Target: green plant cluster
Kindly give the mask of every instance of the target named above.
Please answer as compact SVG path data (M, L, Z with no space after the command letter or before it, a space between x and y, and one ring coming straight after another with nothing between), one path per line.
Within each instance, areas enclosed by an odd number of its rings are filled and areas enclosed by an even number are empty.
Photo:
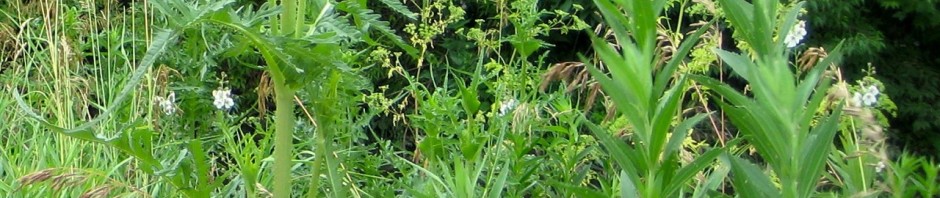
M826 19L816 23L811 10L827 6L843 8L864 5L864 1L781 2L765 0L596 0L592 1L482 0L377 0L154 0L139 2L81 0L11 1L0 3L0 108L0 141L0 196L19 197L735 197L930 197L940 195L937 163L928 157L898 151L889 144L894 137L884 131L897 125L890 118L910 113L899 107L907 96L894 91L897 82L883 79L885 69L863 68L856 79L846 57L878 53L879 40L847 39L841 42L843 34L808 33L813 40L791 44L802 20L850 33L853 27ZM916 1L880 1L882 8L901 10L896 18L930 15L931 10L902 8Z

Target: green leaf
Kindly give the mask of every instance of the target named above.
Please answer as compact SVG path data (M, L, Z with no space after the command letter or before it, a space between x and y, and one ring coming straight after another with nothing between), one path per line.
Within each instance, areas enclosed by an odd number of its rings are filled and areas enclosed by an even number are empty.
M203 150L201 141L199 139L190 141L188 149L192 152L192 161L195 168L196 185L194 186L201 197L209 197L214 188L210 183L209 161L207 161L208 157L205 151Z
M797 189L799 189L800 196L809 197L815 191L815 187L819 177L818 177L824 167L825 162L832 144L833 139L838 128L842 110L841 105L838 106L828 118L823 121L816 127L812 130L801 152L804 154L800 156L802 164L798 164L800 165L798 178L799 180Z
M709 174L705 181L696 187L692 195L693 198L702 198L707 196L710 192L714 192L724 181L730 171L730 167L726 165L720 166L715 167Z
M685 89L686 79L685 75L675 82L676 85L666 91L658 102L658 105L654 111L653 118L651 140L649 143L650 147L650 152L658 156L659 151L663 150L663 144L665 144L667 134L674 118L676 118L679 113L679 109L682 102L682 97L686 94L683 92Z
M468 117L474 116L478 111L481 104L478 98L477 88L477 84L471 82L471 86L469 88L460 81L455 84L457 84L462 97L462 105Z
M733 183L736 194L737 193L743 197L779 197L781 196L767 175L762 172L757 166L751 163L737 157L731 156L726 153L719 158L724 164L731 166L733 173Z
M734 53L723 50L723 49L716 48L712 50L724 61L726 65L730 66L734 72L743 78L748 82L754 82L755 78L752 77L752 73L751 68L755 68L754 64L748 57L744 56Z
M736 31L741 33L745 39L746 43L759 42L754 37L752 32L755 27L752 23L754 19L753 15L754 11L753 5L743 0L719 0L722 9L726 15L728 20L730 20Z
M647 128L645 118L643 113L636 113L641 111L637 106L639 103L633 92L623 90L630 90L624 86L621 82L619 83L612 80L596 68L593 64L585 63L594 78L602 85L602 89L604 89L605 93L609 94L612 99L617 106L619 111L624 112L624 115L637 131L645 131ZM643 139L647 139L647 137L642 137Z
M730 103L736 106L744 106L751 105L754 101L742 94L735 89L726 84L712 78L705 76L691 74L690 78L703 85L711 89L716 92ZM721 98L717 98L719 102Z
M529 37L525 38L520 38L513 36L509 41L522 57L527 57L537 50L542 47L544 42L538 39Z
M627 15L622 13L617 5L612 4L610 0L594 0L595 4L602 15L607 24L618 24L616 25L610 25L611 30L613 30L616 39L621 46L628 47L633 47L635 46L632 40L628 35L630 35L625 27L627 27L631 22L627 19ZM602 43L594 41L595 48L600 47L598 46Z
M648 168L644 166L646 163L640 160L646 160L643 158L638 156L638 151L630 147L619 138L611 136L611 135L596 125L588 121L582 117L582 121L584 121L590 130L597 136L599 141L607 150L611 158L613 158L616 163L631 176L631 181L639 181L639 177L636 173L645 172Z
M406 42L399 36L395 32L389 25L389 22L381 20L381 15L377 14L372 10L357 2L353 1L344 1L337 4L337 8L350 14L354 19L356 25L361 28L362 32L366 32L371 29L376 30L389 39L397 46L405 51L406 53L415 58L419 57L418 50ZM363 39L369 43L376 43L376 39L371 38L370 34L363 34Z
M672 195L678 192L692 180L693 182L694 176L706 168L712 165L713 161L720 155L725 151L722 149L712 149L702 154L697 157L690 163L684 166L677 171L675 177L665 186L664 194L668 195Z
M620 187L621 197L624 198L636 198L640 197L638 193L637 188L636 182L631 179L631 176L628 175L626 171L621 170L620 175Z
M408 9L406 6L397 0L380 0L380 3L381 2L390 8L394 11L399 13L411 20L413 21L417 20L417 14Z
M506 187L506 183L508 176L511 172L511 170L510 163L504 163L504 164L500 170L500 174L496 180L490 187L494 187L494 189L489 189L489 192L488 192L486 197L490 197L492 198L499 197L503 197L502 192Z
M616 2L622 5L632 3L632 6L625 6L632 19L631 23L620 25L626 25L629 27L634 27L631 31L641 55L644 55L642 64L634 65L637 67L646 67L651 65L651 60L654 49L655 50L657 31L657 19L661 10L654 10L651 0L640 0L638 1L620 1ZM619 37L627 35L617 35ZM631 57L634 58L642 58L640 57Z
M667 144L663 153L665 155L672 155L680 149L681 149L683 141L686 139L691 128L700 122L706 117L710 115L711 114L699 114L683 121L673 130L672 136Z
M753 39L747 41L755 49L757 56L777 56L775 45L773 45L773 34L775 29L776 29L774 25L776 21L776 7L778 3L777 1L758 0L752 1L757 9L753 9L754 14L751 20L752 25L749 34ZM720 4L724 6L728 4Z
M733 107L724 103L719 103L722 109L728 116L734 125L743 133L745 138L760 151L761 156L772 165L782 161L782 158L787 157L782 153L785 152L787 142L783 134L776 131L769 132L763 128L766 127L772 128L776 126L765 126L765 123L758 121L765 117L758 117L763 114L754 114L750 111L760 111L760 109L747 109L750 108L760 108L753 105L742 107Z

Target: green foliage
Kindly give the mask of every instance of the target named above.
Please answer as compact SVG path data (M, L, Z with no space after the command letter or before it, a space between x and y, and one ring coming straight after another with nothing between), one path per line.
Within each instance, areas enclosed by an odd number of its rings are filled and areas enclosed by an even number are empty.
M864 0L823 0L819 1L807 1L806 6L807 11L806 18L811 27L810 39L815 45L832 46L839 42L843 43L843 51L848 58L847 60L862 59L853 63L856 64L872 61L871 57L885 49L886 49L885 35L879 30L877 23L867 20L859 20L857 19L868 18L873 15L877 15L876 12L864 6L867 2ZM824 31L813 31L815 30L826 30Z
M932 93L910 92L884 76L913 76L917 72L867 68L863 77L843 79L835 63L843 59L839 49L828 55L819 47L793 54L814 43L786 49L783 41L798 17L842 28L825 39L838 38L855 30L831 16L803 11L801 2L656 0L652 1L496 1L296 0L244 1L166 0L120 4L97 1L17 1L0 2L0 58L8 66L0 67L0 107L15 107L0 116L0 194L14 196L71 197L270 197L274 196L343 197L682 197L936 196L938 166L928 158L904 154L895 162L881 130L899 125L890 118L911 115L902 104L909 95L928 102ZM927 3L879 0L878 8L900 13L894 20L909 20L931 13L930 9L895 7ZM874 5L865 1L809 2L812 6L841 6L832 13L850 13L846 7ZM727 65L748 85L731 78L703 76ZM871 25L886 38L902 30L884 30ZM545 83L559 80L569 83L558 87ZM857 49L848 54L875 53ZM830 77L840 80L830 87ZM724 127L727 117L734 127ZM929 52L907 51L918 56Z
M937 191L940 186L937 182L938 172L938 164L927 158L909 155L911 154L904 152L896 162L889 163L887 170L887 182L891 189L892 197L913 197L917 195L924 196L935 196L939 193Z

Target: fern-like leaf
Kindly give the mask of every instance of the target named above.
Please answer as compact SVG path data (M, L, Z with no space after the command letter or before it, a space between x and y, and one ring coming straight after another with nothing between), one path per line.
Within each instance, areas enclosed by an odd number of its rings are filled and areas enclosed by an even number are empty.
M418 57L418 50L406 42L399 36L395 32L389 25L389 23L380 19L381 15L377 14L372 10L365 7L365 5L351 1L345 1L337 5L338 9L348 13L353 19L357 27L359 27L362 32L367 32L371 29L377 31L392 41L397 46L404 50L408 54L413 57ZM363 34L364 41L371 44L378 43L368 34Z
M417 14L408 9L406 6L397 0L380 0L380 2L381 2L390 8L394 11L399 13L411 20L417 20Z

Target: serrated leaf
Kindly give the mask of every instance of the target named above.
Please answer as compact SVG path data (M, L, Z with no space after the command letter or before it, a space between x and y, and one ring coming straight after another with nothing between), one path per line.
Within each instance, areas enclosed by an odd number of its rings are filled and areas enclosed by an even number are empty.
M390 8L394 11L399 13L406 17L412 21L417 20L417 14L408 9L406 6L397 0L380 0L380 3L381 2Z

